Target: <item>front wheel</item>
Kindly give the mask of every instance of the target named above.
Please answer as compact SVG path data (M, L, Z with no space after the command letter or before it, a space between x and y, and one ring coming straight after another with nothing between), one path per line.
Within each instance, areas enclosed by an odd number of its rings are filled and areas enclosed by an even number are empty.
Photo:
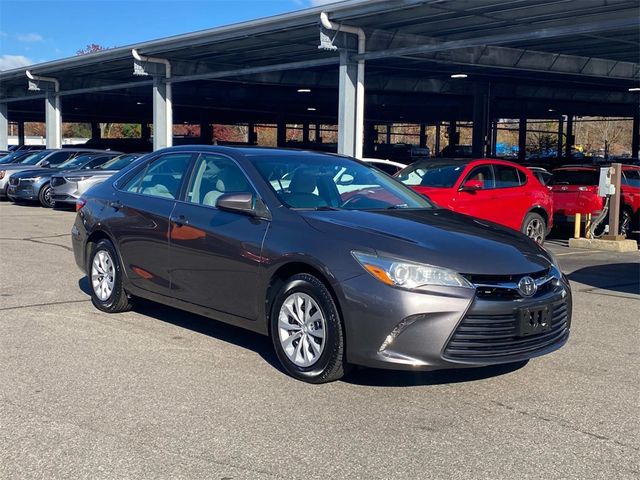
M539 213L529 212L526 216L523 222L521 232L523 233L536 242L541 245L545 242L547 225L543 217Z
M318 384L340 379L345 373L346 365L342 324L339 312L330 293L324 284L314 276L305 273L295 275L288 279L276 297L271 312L271 336L277 356L285 370L293 377L306 382Z
M40 190L38 197L40 203L43 207L48 208L53 208L55 202L52 197L52 189L51 185L47 182Z
M91 291L91 299L95 307L102 311L109 313L117 313L127 311L132 307L128 296L123 287L123 276L115 249L113 245L109 240L103 239L96 244L92 249L89 256L87 269Z

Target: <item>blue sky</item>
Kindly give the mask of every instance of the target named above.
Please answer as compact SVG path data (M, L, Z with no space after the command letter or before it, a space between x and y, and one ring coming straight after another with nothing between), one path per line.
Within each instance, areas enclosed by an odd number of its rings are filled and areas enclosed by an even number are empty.
M336 0L0 0L0 70L72 56L80 49L91 43L96 43L106 47L123 46L138 42L297 10L320 4L330 3Z

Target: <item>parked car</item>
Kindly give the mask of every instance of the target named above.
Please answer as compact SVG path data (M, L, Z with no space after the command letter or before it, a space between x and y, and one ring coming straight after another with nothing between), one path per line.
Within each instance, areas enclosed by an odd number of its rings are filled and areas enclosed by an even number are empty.
M39 201L42 206L49 208L54 207L54 201L52 197L51 177L55 174L66 170L89 169L96 168L115 157L118 153L98 152L84 153L68 160L53 168L38 168L12 173L9 182L7 195L11 201Z
M269 335L281 364L290 375L317 384L341 378L349 364L413 370L466 367L522 361L558 349L568 340L571 320L571 291L554 258L537 243L518 232L440 208L379 170L343 156L278 149L193 146L162 149L122 170L78 199L72 241L76 263L88 276L92 302L100 310L111 313L126 311L139 296ZM363 188L340 194L334 178L343 169ZM287 187L279 185L282 177L292 178Z
M80 154L85 153L95 152L95 150L79 149L70 149L59 149L32 151L27 155L18 162L6 165L0 165L0 199L7 197L7 192L9 185L9 179L14 173L39 167L54 167Z
M601 167L588 165L584 166L568 166L554 170L551 185L554 207L554 219L559 224L573 223L576 213L597 215L602 211L604 204L604 198L598 195L599 173ZM623 165L621 183L622 203L620 211L620 233L627 235L634 229L640 228L640 167L631 165Z
M95 169L74 170L54 173L51 178L51 197L54 203L54 207L69 206L75 206L76 200L86 191L91 187L105 181L118 171L128 166L134 161L144 155L142 152L135 154L123 154L111 159Z
M508 161L484 159L476 160L463 160L459 159L447 160L442 159L416 163L409 166L396 175L397 179L442 206L457 212L497 223L522 232L542 245L553 224L553 208L551 195L547 188L542 185L530 170Z
M27 156L32 154L34 152L26 151L16 151L7 154L0 159L0 168L2 168L2 165L15 164L19 162Z
M543 168L539 167L529 166L531 167L527 167L534 175L538 180L541 184L547 186L553 177L552 173Z

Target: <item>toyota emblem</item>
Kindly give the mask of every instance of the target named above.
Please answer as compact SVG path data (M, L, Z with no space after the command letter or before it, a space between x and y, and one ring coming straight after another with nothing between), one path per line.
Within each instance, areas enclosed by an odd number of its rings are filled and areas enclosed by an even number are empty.
M534 295L537 290L537 286L535 280L528 276L524 276L526 277L521 278L518 284L518 290L520 294L524 297L530 297Z

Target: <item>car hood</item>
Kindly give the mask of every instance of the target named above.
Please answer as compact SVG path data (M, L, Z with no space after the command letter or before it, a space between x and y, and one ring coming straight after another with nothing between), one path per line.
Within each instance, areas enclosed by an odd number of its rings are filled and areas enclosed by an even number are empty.
M33 176L41 177L54 175L52 174L56 173L63 171L59 169L55 169L36 167L37 168L30 167L19 172L14 176L21 178L27 178Z
M314 228L326 234L331 238L353 244L354 249L372 249L381 254L448 268L464 274L481 275L513 275L537 272L547 269L552 263L551 257L543 248L522 234L496 224L443 209L399 209L380 211L308 211L300 212L304 219Z

